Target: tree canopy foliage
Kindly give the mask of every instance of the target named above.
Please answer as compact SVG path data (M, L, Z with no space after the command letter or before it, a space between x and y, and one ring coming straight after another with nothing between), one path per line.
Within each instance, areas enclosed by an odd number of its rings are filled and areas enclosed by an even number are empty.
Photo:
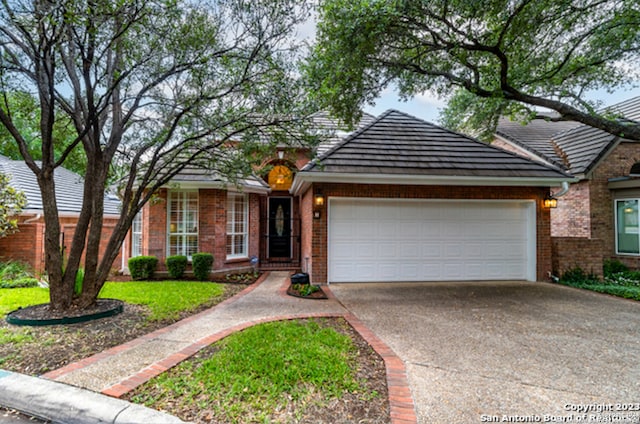
M93 303L105 281L135 215L153 194L187 166L199 166L232 180L251 171L252 160L261 160L259 153L295 134L287 117L300 115L304 98L295 67L297 55L292 30L307 17L305 9L292 0L32 0L1 1L0 10L0 120L26 163L36 176L42 194L46 230L45 239L46 261L52 309L83 308ZM54 176L56 169L66 164L77 147L81 149L86 163L82 208L67 258L62 258ZM123 208L103 256L98 254L103 225L104 200L108 184L116 180ZM38 136L31 135L32 125L22 125L22 98L14 93L28 93L37 100ZM74 280L80 267L84 267L83 291L74 294ZM56 137L58 123L71 124L72 137ZM32 149L31 140L38 137L39 154Z
M12 104L11 112L13 121L16 127L23 136L30 156L37 160L42 160L42 153L40 133L40 117L38 101L34 96L26 92L8 92L4 93L8 98L4 104ZM52 136L55 141L53 145L55 158L59 158L76 137L72 122L63 114L57 114L58 121L54 123ZM0 125L0 154L15 160L23 159L17 144L4 125ZM65 161L65 168L83 176L86 170L86 160L81 146L77 146L69 152L68 157ZM4 107L1 102L0 107Z
M0 238L15 233L18 229L18 221L16 215L18 215L27 204L27 200L25 194L11 186L10 178L6 175L0 172Z
M308 64L307 71L319 97L328 103L335 113L353 122L363 105L372 102L392 83L405 98L429 90L444 98L454 98L444 116L446 124L488 134L492 133L500 114L528 120L542 108L555 110L561 119L578 121L619 136L640 140L640 125L597 113L599 104L585 100L585 92L596 89L614 89L640 81L640 7L637 0L471 0L324 0L320 5L317 44Z

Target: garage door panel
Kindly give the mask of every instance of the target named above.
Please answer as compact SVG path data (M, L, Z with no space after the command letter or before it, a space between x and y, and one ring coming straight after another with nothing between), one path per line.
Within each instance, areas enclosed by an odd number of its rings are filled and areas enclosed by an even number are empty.
M535 206L533 202L521 201L485 201L473 202L366 199L329 199L329 247L328 252L329 282L368 281L429 281L502 279L535 279L535 237Z

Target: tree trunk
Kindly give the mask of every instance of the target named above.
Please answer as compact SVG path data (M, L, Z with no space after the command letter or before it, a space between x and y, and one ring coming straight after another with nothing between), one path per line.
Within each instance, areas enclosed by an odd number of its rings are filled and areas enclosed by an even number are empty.
M69 308L73 300L73 287L69 287L64 284L63 261L60 226L55 194L55 184L53 178L53 172L47 169L43 169L38 176L38 180L42 196L45 226L45 266L48 274L50 293L50 305L53 310L63 310Z

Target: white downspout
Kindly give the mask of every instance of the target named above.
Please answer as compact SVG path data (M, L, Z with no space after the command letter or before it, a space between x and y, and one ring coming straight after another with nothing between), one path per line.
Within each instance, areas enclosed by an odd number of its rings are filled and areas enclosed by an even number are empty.
M552 193L551 196L555 198L558 198L564 195L569 191L570 185L567 181L560 183L562 184L561 188L562 187L560 191L556 193Z
M24 221L23 224L27 224L38 220L42 217L42 214L41 213L37 213L35 216Z

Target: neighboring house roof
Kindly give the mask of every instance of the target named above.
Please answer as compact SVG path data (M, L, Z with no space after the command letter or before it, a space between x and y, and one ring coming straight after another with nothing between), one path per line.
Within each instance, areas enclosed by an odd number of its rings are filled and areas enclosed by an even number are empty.
M525 126L501 118L496 133L502 139L531 153L550 164L563 167L572 175L583 176L591 171L608 152L619 142L620 138L595 128L576 122L553 122L542 119L535 119ZM603 109L603 112L611 112L631 121L640 121L640 97L636 97Z
M564 164L550 140L555 134L572 129L580 125L579 123L571 121L553 121L542 118L534 119L524 126L521 122L512 121L507 118L501 117L499 121L496 134L500 137L547 162L564 168ZM553 114L548 117L553 118Z
M574 179L556 168L527 159L523 157L489 145L464 135L450 131L407 114L390 109L367 126L355 132L316 160L309 163L297 174L294 189L298 189L303 181L378 182L420 184L509 185L551 185Z
M10 176L11 178L11 185L16 189L24 192L27 197L27 205L22 212L37 211L42 211L43 207L42 198L36 177L33 173L23 161L11 160L5 157L1 157L0 162L0 172ZM60 167L55 169L54 178L58 211L61 214L77 214L81 212L84 184L82 177L66 169ZM104 202L104 211L105 215L118 215L120 212L120 202L114 195L106 195Z

